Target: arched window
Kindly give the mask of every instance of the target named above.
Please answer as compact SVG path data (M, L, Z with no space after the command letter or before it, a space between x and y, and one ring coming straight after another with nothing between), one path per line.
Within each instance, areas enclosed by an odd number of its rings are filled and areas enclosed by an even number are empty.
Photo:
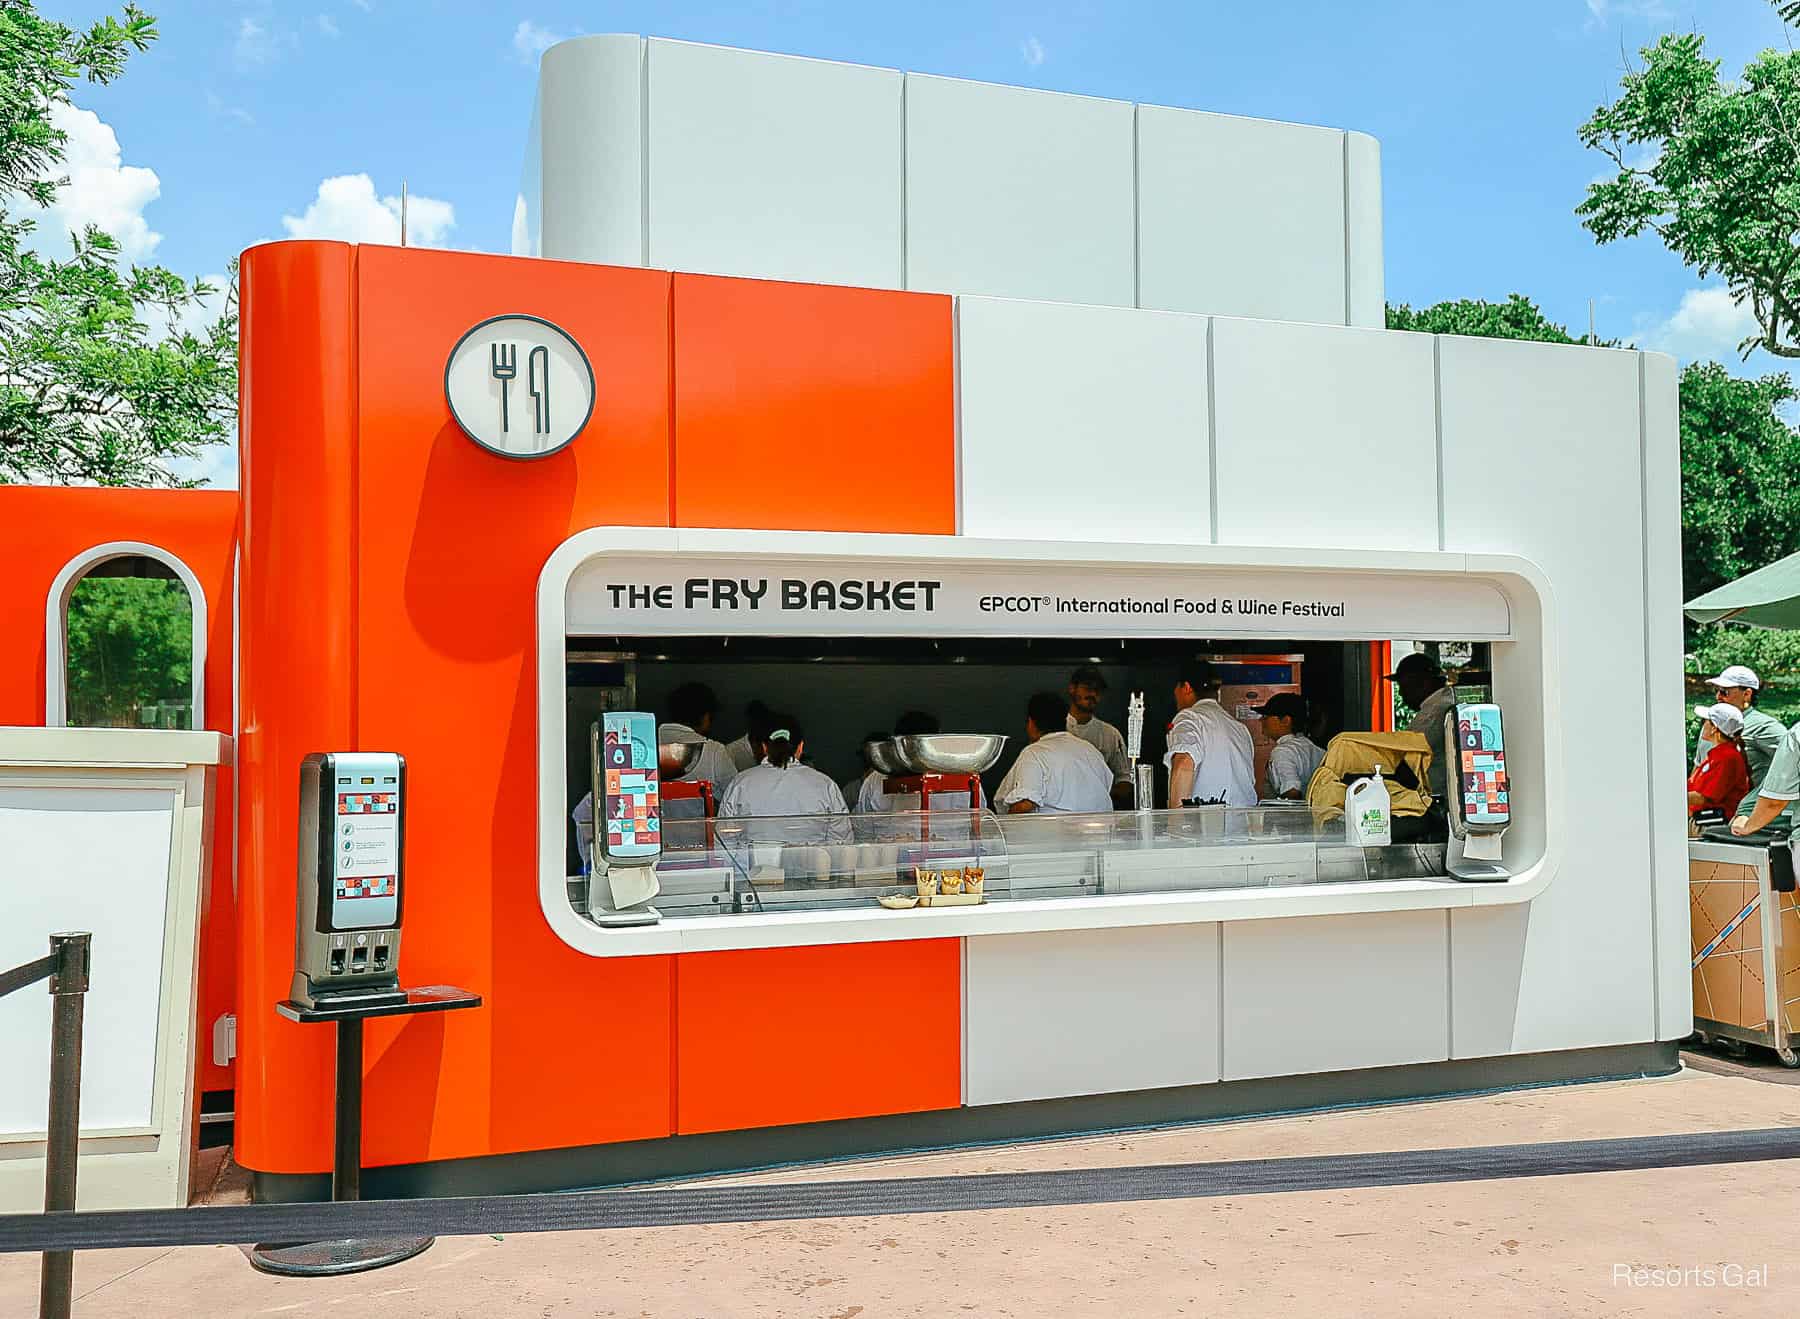
M132 542L117 542L92 548L68 563L53 583L47 603L46 723L50 726L193 728L204 727L206 600L192 571L176 557L156 547Z

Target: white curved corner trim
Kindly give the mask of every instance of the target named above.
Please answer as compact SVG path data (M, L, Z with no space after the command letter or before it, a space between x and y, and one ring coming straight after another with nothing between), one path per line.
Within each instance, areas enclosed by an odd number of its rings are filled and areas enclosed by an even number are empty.
M207 598L194 573L180 558L157 546L139 542L120 541L97 545L73 557L56 576L47 595L45 622L46 633L45 722L49 728L68 725L66 612L74 587L98 565L117 558L140 557L152 559L171 569L188 593L191 609L192 639L191 683L192 723L196 730L205 728L204 688L207 652L206 644L208 623Z
M1561 681L1551 586L1538 566L1517 556L1401 551L1271 549L991 540L953 536L601 527L577 532L550 554L537 585L538 880L541 911L554 934L576 950L595 956L639 956L691 951L845 943L980 934L1465 907L1531 901L1547 887L1557 872L1566 829L1561 724ZM603 930L580 917L569 904L566 873L566 754L565 663L570 585L583 565L607 556L854 563L858 560L915 560L919 566L1030 565L1102 572L1124 569L1244 569L1304 573L1384 573L1426 582L1447 577L1472 579L1501 593L1511 614L1506 639L1494 644L1521 647L1516 663L1507 666L1519 722L1512 740L1526 747L1540 737L1542 829L1518 825L1508 836L1508 858L1519 866L1510 881L1488 885L1431 880L1297 886L1293 888L1011 901L977 907L902 913L872 910L687 917L636 930ZM616 632L628 636L641 625L621 615Z

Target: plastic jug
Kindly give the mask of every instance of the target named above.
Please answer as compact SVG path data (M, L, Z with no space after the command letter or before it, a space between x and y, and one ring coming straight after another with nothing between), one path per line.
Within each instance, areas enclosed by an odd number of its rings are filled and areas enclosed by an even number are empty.
M1373 777L1357 780L1347 791L1344 809L1346 840L1351 846L1390 846L1392 839L1391 814L1391 799L1378 763Z

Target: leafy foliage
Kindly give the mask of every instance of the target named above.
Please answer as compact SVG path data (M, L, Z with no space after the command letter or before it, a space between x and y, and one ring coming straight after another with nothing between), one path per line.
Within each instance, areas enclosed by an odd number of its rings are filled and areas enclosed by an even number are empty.
M192 605L184 585L172 579L91 576L78 583L71 594L67 617L69 720L75 726L137 727L145 724L149 706L178 707L176 726L191 727ZM154 719L155 723L167 727L167 719Z
M1733 378L1717 363L1695 362L1683 370L1680 383L1684 593L1688 599L1800 549L1800 437L1777 411L1800 397L1786 373L1751 379Z
M1522 294L1512 293L1503 304L1467 299L1439 303L1416 311L1406 304L1388 305L1386 313L1387 329L1569 344L1579 343L1565 328L1550 321L1538 306Z
M38 15L30 0L0 0L0 482L40 481L113 485L180 484L165 465L229 438L235 424L237 324L235 290L226 293L221 313L197 330L181 322L205 318L206 302L221 290L154 266L121 269L118 243L94 226L71 236L72 255L66 260L48 260L27 246L36 221L8 210L8 205L48 206L68 180L54 175L63 162L66 137L52 117L78 80L107 84L121 74L132 52L145 50L157 36L154 20L132 5L81 32Z
M1642 52L1644 65L1623 75L1619 100L1599 107L1579 130L1582 143L1605 154L1617 168L1615 177L1592 184L1576 212L1601 244L1651 231L1702 276L1722 275L1732 295L1751 308L1759 330L1739 346L1746 357L1756 346L1778 356L1800 357L1800 127L1800 52L1767 50L1747 67L1739 84L1721 82L1719 61L1705 59L1702 37L1693 33L1666 36Z

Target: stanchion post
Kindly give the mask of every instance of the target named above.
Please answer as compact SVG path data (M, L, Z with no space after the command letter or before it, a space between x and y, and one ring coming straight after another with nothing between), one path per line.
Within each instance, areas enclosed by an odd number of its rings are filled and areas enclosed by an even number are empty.
M45 1212L72 1211L76 1206L84 997L89 985L91 933L53 933L49 943L56 966L47 984L52 998L52 1030L46 1150ZM68 1319L72 1300L72 1251L45 1251L42 1257L39 1319Z

